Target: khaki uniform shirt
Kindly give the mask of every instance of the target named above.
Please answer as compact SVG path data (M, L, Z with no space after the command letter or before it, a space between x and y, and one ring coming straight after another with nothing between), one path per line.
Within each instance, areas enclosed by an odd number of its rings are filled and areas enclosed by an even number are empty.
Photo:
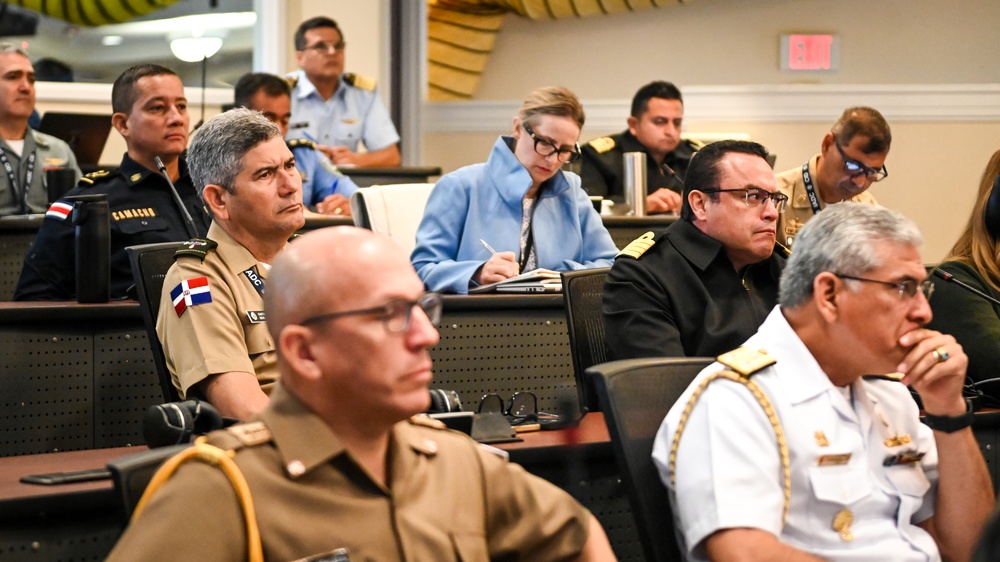
M778 190L790 198L784 212L779 215L777 226L777 241L790 249L800 228L814 215L805 187L801 166L776 174ZM850 199L849 201L877 205L876 199L866 190ZM809 172L815 183L819 153L809 160ZM821 209L826 208L826 202L817 194Z
M262 293L256 289L250 277L256 274L262 289L267 277L267 269L259 264L252 254L213 222L208 231L208 238L219 245L200 259L195 256L178 256L165 277L159 313L157 319L157 331L174 384L179 390L182 397L187 397L192 387L210 375L234 371L255 373L264 391L268 392L278 377L275 346L265 324ZM175 308L170 293L183 282L207 277L212 302Z
M269 406L252 422L211 434L210 442L224 449L238 448L234 460L244 474L251 491L266 560L340 560L331 554L345 548L350 562L532 560L551 561L576 559L588 537L589 512L563 491L485 449L463 434L399 422L392 431L388 456L388 488L376 483L346 450L328 426L279 384L274 388ZM232 487L220 469L190 460L156 493L148 507L126 531L108 560L163 560L244 561L248 558L243 517Z

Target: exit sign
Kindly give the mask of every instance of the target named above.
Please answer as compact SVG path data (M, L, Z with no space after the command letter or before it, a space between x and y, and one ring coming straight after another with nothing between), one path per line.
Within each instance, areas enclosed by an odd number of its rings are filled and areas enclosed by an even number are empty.
M781 36L781 67L783 71L800 72L829 72L839 69L839 37L835 35L823 34L789 34Z

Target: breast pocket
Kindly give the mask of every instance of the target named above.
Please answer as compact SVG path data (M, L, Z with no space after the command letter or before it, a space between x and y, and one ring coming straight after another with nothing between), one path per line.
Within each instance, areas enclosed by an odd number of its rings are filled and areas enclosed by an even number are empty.
M873 492L873 484L864 467L834 466L810 466L809 479L812 490L812 497L809 502L809 518L813 529L832 529L831 525L838 513L845 509L853 511L858 508L856 504L866 499Z
M909 463L911 464L893 466L886 469L886 477L897 491L904 495L916 497L923 497L931 487L930 483L919 464L920 463Z
M485 534L467 531L452 531L449 533L455 553L456 560L464 562L489 560L488 550L486 546Z
M142 243L148 243L164 241L164 233L168 230L170 226L167 220L161 217L138 217L121 220L113 221L112 228L118 230L125 236Z
M274 350L274 344L265 323L251 323L247 312L244 312L244 316L243 320L245 328L246 340L247 349L250 357L254 358L263 353Z

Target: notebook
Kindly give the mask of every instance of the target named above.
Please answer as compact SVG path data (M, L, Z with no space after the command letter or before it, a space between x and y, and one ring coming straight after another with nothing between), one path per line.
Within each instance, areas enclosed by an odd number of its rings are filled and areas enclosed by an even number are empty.
M469 293L474 294L493 292L537 293L546 292L561 292L562 288L560 275L556 271L540 268L520 274L502 281L470 288Z

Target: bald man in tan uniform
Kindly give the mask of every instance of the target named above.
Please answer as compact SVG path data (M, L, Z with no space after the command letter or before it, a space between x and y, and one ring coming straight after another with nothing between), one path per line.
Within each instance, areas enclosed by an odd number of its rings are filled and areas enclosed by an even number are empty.
M262 410L269 400L267 394L278 375L274 342L267 331L262 297L270 263L304 222L300 176L296 171L294 157L283 141L279 128L257 112L239 108L212 118L197 132L188 151L187 162L192 180L213 217L207 238L190 240L179 249L165 279L156 327L174 383L183 397L204 397L225 416L243 420Z
M234 461L249 482L265 560L437 561L462 560L615 560L606 536L594 517L564 492L456 432L428 427L407 419L429 407L428 386L432 378L429 348L437 343L441 301L438 295L426 292L404 252L383 236L349 226L314 231L296 240L275 261L265 299L269 329L278 347L281 376L267 408L251 422L211 434L210 442L224 449L235 449ZM166 553L176 559L247 561L247 537L237 496L220 469L190 461L153 497L147 509L136 518L110 556L110 561L159 559Z

